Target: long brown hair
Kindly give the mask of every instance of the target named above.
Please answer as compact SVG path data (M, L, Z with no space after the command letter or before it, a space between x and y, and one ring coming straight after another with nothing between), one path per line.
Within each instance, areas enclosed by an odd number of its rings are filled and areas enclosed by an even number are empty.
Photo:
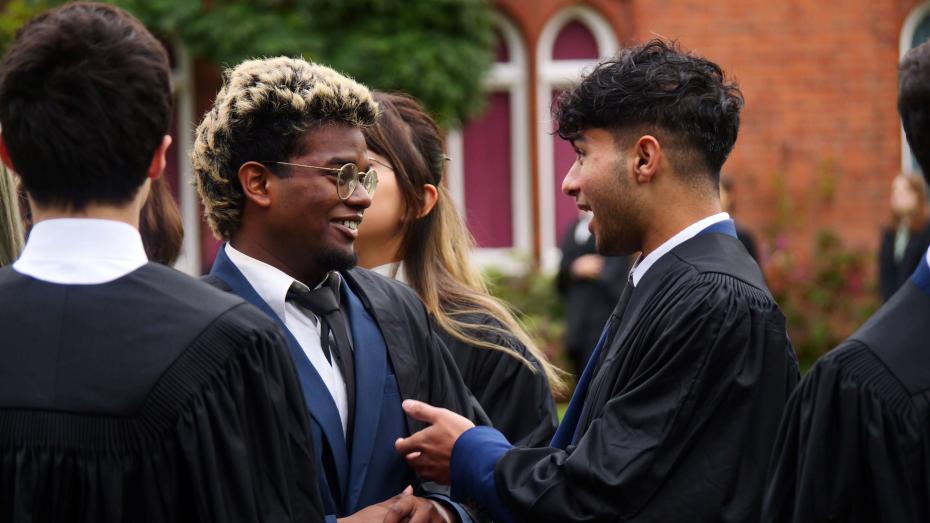
M162 176L152 182L150 192L142 208L140 216L139 229L145 251L148 257L152 261L166 265L172 265L178 258L183 240L183 227L178 207L167 183Z
M19 203L19 195L17 189L17 184L12 174L4 167L0 166L0 268L16 260L22 250L24 241L24 232Z
M395 172L397 183L406 205L406 216L401 248L406 278L434 316L439 326L457 339L476 347L503 352L519 360L536 373L536 368L522 355L508 345L486 341L479 336L490 331L499 340L516 338L542 366L553 391L562 391L566 387L562 372L550 363L526 332L507 305L491 295L484 280L468 260L475 244L442 182L446 161L443 138L438 126L416 101L409 96L375 91L374 97L381 110L377 124L364 130L369 149L387 159ZM419 218L425 205L422 187L430 183L438 189L438 198L431 212ZM461 319L477 313L489 315L499 320L504 326L475 325Z

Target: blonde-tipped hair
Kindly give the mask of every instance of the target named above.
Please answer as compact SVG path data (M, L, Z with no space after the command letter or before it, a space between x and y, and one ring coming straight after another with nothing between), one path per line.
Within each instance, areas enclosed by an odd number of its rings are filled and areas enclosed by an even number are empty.
M192 156L196 187L205 207L205 214L214 233L218 238L228 240L239 227L241 208L244 196L238 180L238 169L246 161L288 161L287 157L295 152L307 131L322 124L339 123L362 127L374 124L378 110L369 90L364 86L326 66L311 63L299 58L278 57L249 60L225 71L223 85L212 106L196 129Z

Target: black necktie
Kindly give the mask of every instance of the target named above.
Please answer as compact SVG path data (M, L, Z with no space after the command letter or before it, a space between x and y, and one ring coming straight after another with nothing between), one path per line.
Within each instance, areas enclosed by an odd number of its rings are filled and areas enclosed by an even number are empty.
M352 418L351 414L354 409L355 390L354 375L354 361L351 344L345 319L340 311L339 303L336 296L338 289L338 280L332 276L316 289L311 290L295 282L288 291L286 300L291 301L315 314L320 321L321 333L320 343L324 354L331 363L334 356L341 370L346 384L348 401L350 412L350 428Z

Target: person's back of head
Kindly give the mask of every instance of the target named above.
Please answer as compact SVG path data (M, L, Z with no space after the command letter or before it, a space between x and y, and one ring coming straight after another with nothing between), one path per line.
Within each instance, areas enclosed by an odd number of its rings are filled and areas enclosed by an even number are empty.
M930 120L930 43L925 43L907 52L901 62L899 72L898 109L907 141L922 170L926 180L930 180Z
M40 206L58 208L79 212L92 204L120 206L131 202L145 181L155 151L160 147L169 128L171 112L170 70L166 50L135 18L116 7L92 3L72 3L39 15L21 28L0 66L0 120L5 159L12 163L32 201Z
M677 44L655 39L644 44L623 49L614 57L603 61L592 71L586 75L578 86L561 97L556 112L559 137L571 141L584 130L599 128L611 131L620 142L625 138L634 139L641 134L652 134L660 140L678 174L701 187L711 187L716 193L721 168L736 142L743 99L738 87L726 79L720 67L710 60L682 51Z

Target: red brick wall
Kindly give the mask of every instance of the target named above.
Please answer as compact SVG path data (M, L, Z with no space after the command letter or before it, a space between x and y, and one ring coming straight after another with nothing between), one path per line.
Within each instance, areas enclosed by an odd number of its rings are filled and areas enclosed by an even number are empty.
M918 0L837 0L826 2L795 0L612 0L582 2L600 12L614 28L621 42L642 41L657 35L678 40L686 48L713 59L740 83L747 101L739 140L723 171L735 177L736 216L765 240L781 223L790 233L791 245L801 253L809 253L814 231L824 227L835 231L852 247L871 250L877 248L879 229L886 218L890 182L901 166L901 141L895 103L900 31L905 19ZM498 7L518 24L530 50L534 49L543 26L560 9L580 2L568 0L496 0ZM535 64L531 64L531 78L535 76Z

